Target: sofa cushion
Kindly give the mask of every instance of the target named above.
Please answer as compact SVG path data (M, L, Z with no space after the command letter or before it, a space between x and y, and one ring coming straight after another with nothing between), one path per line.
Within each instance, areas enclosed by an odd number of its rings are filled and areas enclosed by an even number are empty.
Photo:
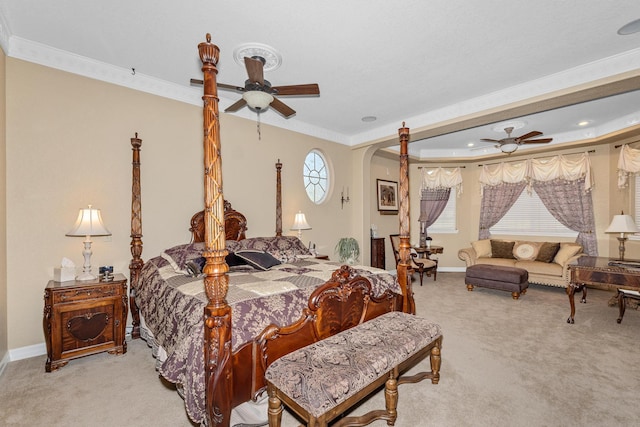
M483 264L498 265L503 266L514 267L516 263L516 260L514 259L495 258L489 257L485 257L483 258L479 258L476 260L476 264Z
M494 258L515 259L513 255L513 249L515 242L509 241L491 240L491 257Z
M560 247L560 243L556 242L557 243L543 242L539 250L538 254L535 260L540 262L551 263L554 259Z
M536 259L541 244L538 242L520 241L516 241L513 248L513 254L516 259L519 260L531 261Z
M554 263L548 263L536 261L516 261L515 266L526 270L532 275L538 275L553 276L562 277L563 273L563 267L558 264Z
M554 262L563 266L564 266L567 261L572 257L579 253L582 249L581 245L574 243L561 243L560 248L554 258Z
M476 253L476 258L487 257L491 257L491 239L484 239L482 240L475 241L471 243L473 248Z

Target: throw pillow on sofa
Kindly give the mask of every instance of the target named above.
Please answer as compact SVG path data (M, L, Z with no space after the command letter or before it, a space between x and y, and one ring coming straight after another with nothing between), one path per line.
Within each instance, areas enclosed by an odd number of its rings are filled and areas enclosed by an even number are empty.
M511 241L507 241L491 240L491 258L515 259L513 255L513 249L515 242Z
M513 249L513 253L514 257L518 260L525 261L531 261L535 260L537 256L540 249L540 242L516 241Z
M484 239L482 240L475 241L471 243L472 247L476 253L477 258L486 257L492 257L491 246L491 239Z
M538 254L535 260L540 262L551 263L554 259L560 248L560 243L552 243L546 242L541 245Z
M581 245L570 243L562 243L559 250L554 259L554 262L558 264L563 265L572 257L579 253L582 249Z

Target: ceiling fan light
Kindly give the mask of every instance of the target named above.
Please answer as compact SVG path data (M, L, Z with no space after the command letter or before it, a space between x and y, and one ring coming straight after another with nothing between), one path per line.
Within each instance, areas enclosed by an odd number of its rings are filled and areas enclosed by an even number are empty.
M274 98L271 94L261 91L248 91L243 94L243 98L247 103L250 108L257 110L263 110L267 108L274 99Z
M519 145L513 142L508 142L501 145L500 148L503 153L512 153L516 151Z

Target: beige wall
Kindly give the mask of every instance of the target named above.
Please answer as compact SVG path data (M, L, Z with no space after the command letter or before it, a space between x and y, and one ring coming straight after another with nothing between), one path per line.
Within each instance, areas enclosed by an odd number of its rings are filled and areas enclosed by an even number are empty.
M4 52L0 48L0 128L2 131L0 132L0 362L4 360L8 351L8 337L7 314L8 305L7 298L7 245L2 243L6 242L6 232L7 228L6 213L6 124L6 102L5 98L6 76L6 57Z
M130 139L137 132L142 140L143 259L154 256L167 246L189 241L188 222L192 214L202 208L202 107L189 105L10 58L6 58L6 90L7 194L7 319L8 347L12 349L43 343L42 320L43 290L62 257L71 258L79 268L82 264L82 238L65 237L76 217L78 209L90 203L101 209L104 221L113 236L94 238L92 264L94 273L99 265L113 265L116 271L127 274L130 257L131 157ZM224 189L226 198L248 217L248 236L275 235L275 162L280 158L283 164L283 226L285 234L295 234L289 230L295 212L302 209L313 229L303 232L303 241L315 241L319 252L331 255L338 238L350 233L350 219L340 215L340 189L351 181L349 147L268 126L262 125L262 139L258 140L255 122L221 114ZM305 196L301 177L303 157L313 147L321 149L329 158L337 176L328 202L316 207Z
M42 343L42 296L44 287L63 256L82 266L82 238L65 237L80 209L90 203L102 210L104 220L113 236L94 238L92 263L95 271L99 265L114 265L116 271L128 274L130 231L131 152L129 139L137 132L143 140L142 171L144 258L156 255L166 246L189 241L188 221L192 213L202 208L202 113L200 108L2 56L0 81L7 94L0 93L1 108L6 110L6 132L1 135L0 165L7 170L0 180L0 191L7 192L0 203L0 234L6 233L6 245L0 249L0 285L0 351ZM342 145L264 125L259 141L255 121L220 114L225 197L249 218L248 236L273 235L275 228L275 163L279 158L283 164L283 225L285 234L295 234L289 230L295 212L302 210L313 228L303 232L303 241L315 241L319 252L335 257L333 249L339 237L352 235L360 241L362 250L361 263L369 264L369 226L376 223L380 237L385 237L387 270L395 267L388 236L398 230L398 215L379 215L376 205L376 179L398 180L398 161L394 156L374 154L375 148L351 149ZM628 193L614 187L617 152L612 145L600 144L591 156L596 186L593 191L600 255L617 254L617 239L603 233L613 213L630 204ZM479 163L467 163L463 170L464 194L458 200L458 234L432 234L435 243L445 247L445 253L439 256L442 269L463 268L456 251L476 239L480 202L478 182ZM336 176L326 203L316 207L305 196L301 176L303 158L311 148L320 148L327 156ZM419 162L410 161L411 241L418 242L419 188ZM640 241L627 243L627 257L640 259ZM349 185L351 202L341 209L340 191Z

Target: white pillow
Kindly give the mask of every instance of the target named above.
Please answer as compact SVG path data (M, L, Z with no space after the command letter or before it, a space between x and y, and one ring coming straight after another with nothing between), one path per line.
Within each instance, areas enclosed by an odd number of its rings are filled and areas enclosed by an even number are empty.
M539 252L540 248L540 243L536 242L522 241L516 241L513 249L513 253L514 257L518 260L529 261L535 260Z
M582 248L581 245L573 243L561 243L560 249L556 255L553 262L564 266L567 261L572 257L581 252Z
M478 258L485 257L491 257L492 253L491 248L491 239L484 239L482 240L475 241L471 243L472 246L475 251Z

